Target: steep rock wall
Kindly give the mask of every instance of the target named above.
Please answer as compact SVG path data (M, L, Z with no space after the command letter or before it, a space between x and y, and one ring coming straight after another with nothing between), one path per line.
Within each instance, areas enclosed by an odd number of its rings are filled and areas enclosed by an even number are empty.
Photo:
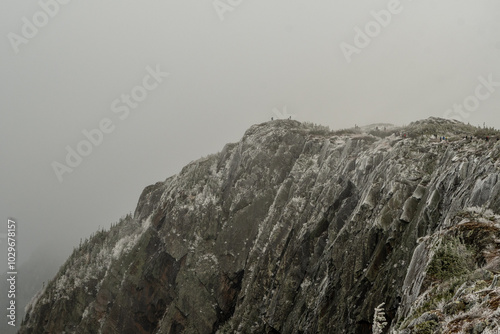
M419 239L456 224L455 217L467 207L480 206L497 211L500 202L499 165L500 145L462 140L445 144L422 134L409 138L393 135L381 138L361 133L346 134L320 133L296 121L277 121L254 126L247 131L239 143L227 145L221 153L189 164L177 175L146 188L140 197L135 213L107 232L101 232L74 252L57 276L33 301L20 333L371 333L374 308L384 302L389 326L393 328L411 313L412 306L423 292L423 277L431 256Z

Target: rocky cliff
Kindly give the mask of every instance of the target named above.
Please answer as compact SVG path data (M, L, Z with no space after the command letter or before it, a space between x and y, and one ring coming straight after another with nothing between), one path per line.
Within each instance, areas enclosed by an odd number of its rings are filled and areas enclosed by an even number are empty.
M226 145L220 153L191 163L177 175L145 188L140 197L135 213L126 217L108 231L100 231L77 248L57 275L32 301L19 333L372 333L373 328L377 333L498 333L500 293L500 223L500 145L494 137L487 141L476 137L498 133L442 119L429 119L401 128L385 126L331 132L323 127L286 120L252 126L238 143ZM374 309L383 303L378 322L374 327ZM438 136L449 137L441 142Z

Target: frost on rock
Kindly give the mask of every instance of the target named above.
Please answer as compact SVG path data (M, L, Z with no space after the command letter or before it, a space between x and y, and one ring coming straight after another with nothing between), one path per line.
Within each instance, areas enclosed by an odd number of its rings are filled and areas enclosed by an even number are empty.
M381 303L374 311L374 316L373 320L372 333L375 334L380 334L384 331L383 330L387 325L386 319L385 316L384 308L385 303Z
M498 331L500 252L500 144L477 139L488 131L453 121L432 118L401 127L385 124L333 131L326 127L289 120L280 120L252 126L238 143L226 145L221 152L188 164L179 174L145 188L140 196L136 210L106 231L99 231L77 248L52 281L33 298L19 334L34 333L40 328L53 333L342 333L494 333ZM465 139L465 134L475 136L474 140Z
M111 252L112 258L116 260L123 254L121 253L127 253L136 246L137 242L145 231L149 228L151 223L150 218L148 218L145 223L142 224L140 229L133 234L126 236L122 238L116 243Z

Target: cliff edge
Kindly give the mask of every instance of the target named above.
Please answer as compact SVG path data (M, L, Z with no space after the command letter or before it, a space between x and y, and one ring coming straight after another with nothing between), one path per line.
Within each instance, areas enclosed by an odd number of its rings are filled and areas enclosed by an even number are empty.
M226 145L221 152L191 163L178 174L144 189L134 214L126 217L108 231L100 231L77 248L56 276L30 303L20 333L373 333L375 309L381 304L386 324L379 324L382 333L456 333L460 332L498 333L499 328L500 272L500 144L496 140L496 131L477 128L454 121L431 118L402 128L386 125L335 131L286 119L252 126L238 143Z

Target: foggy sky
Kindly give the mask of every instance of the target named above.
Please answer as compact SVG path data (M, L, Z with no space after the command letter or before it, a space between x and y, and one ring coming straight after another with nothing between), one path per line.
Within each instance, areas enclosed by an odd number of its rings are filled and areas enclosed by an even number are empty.
M15 217L19 223L18 248L20 260L24 260L42 244L49 243L70 255L71 247L100 227L106 227L134 209L143 188L176 173L190 161L221 150L226 143L238 141L249 126L278 117L272 110L286 111L299 120L324 124L334 129L383 122L401 125L431 116L443 117L446 111L475 93L480 77L500 80L500 3L495 0L400 0L397 14L391 14L390 22L371 38L370 44L354 53L349 64L341 48L342 42L355 47L356 27L364 30L366 25L375 21L372 11L379 13L395 1L308 1L302 0L244 1L219 16L212 0L186 1L68 1L27 43L19 44L17 54L8 35L12 33L22 36L23 16L31 21L41 7L36 1L3 0L0 4L0 107L0 191L1 233L5 233L7 217ZM60 183L53 169L53 161L65 164L66 146L74 148L85 138L81 131L97 128L103 119L110 119L114 127L72 173L66 173ZM461 121L500 127L500 90L499 86ZM169 73L134 110L120 100L123 94L130 94L134 87L142 85L149 70L158 68ZM129 108L128 116L113 111L112 104L118 98L115 108ZM2 270L6 261L4 256L0 261Z

